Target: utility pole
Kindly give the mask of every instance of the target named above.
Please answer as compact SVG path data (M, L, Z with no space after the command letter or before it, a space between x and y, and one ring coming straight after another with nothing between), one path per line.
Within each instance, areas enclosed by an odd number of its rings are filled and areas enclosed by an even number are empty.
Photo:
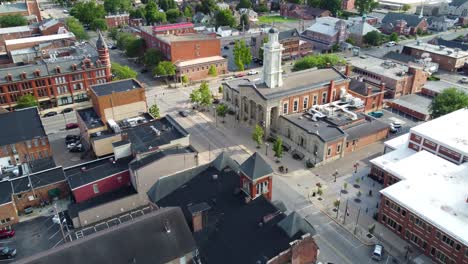
M361 207L359 207L357 216L354 230L354 233L356 233L358 222L361 210Z
M63 228L62 221L58 213L57 205L58 204L54 203L54 207L55 215L58 217L60 228L64 242L64 243L68 242L66 240L65 234Z
M348 198L346 201L345 212L343 221L343 225L345 225L346 217L348 213L348 200L349 202Z

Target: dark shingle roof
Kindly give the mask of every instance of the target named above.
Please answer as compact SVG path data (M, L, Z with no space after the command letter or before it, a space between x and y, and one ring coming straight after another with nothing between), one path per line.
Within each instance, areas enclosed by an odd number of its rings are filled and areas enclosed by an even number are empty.
M416 58L412 56L408 55L393 51L391 51L386 54L385 54L383 58L391 60L405 63L414 62L416 61Z
M86 263L91 264L113 263L117 264L140 263L148 263L161 264L168 263L196 250L196 245L191 233L180 208L174 207L170 207L157 210L135 219L71 242L28 258L20 260L19 263L52 264L74 264L83 263L83 258L86 258ZM166 232L166 226L170 228L170 232Z
M468 51L468 43L460 41L451 40L447 40L440 38L438 38L433 40L432 39L431 43L437 45L441 45L445 46L449 48L458 48L464 51Z
M380 88L376 86L369 83L363 82L353 79L352 78L349 85L349 89L364 96L367 96L367 91L368 87L372 88L372 94L379 92L380 92Z
M404 20L406 21L408 26L415 27L425 18L421 18L417 15L408 14L400 13L394 13L390 12L383 18L382 23L384 24L391 23L396 24L394 23L398 20Z
M12 200L12 189L11 182L7 180L5 181L0 181L0 205L11 202Z
M253 180L263 177L272 173L273 173L273 171L271 167L265 160L258 152L256 152L248 158L240 167L241 171L247 176Z
M40 118L37 107L32 107L30 108L22 109L11 112L0 114L0 124L2 125L2 129L0 129L0 146L12 144L29 140L36 138L41 138L46 136L45 131Z
M292 30L283 31L279 32L278 36L278 40L282 40L284 39L296 37L299 38L300 36L300 35L297 29L290 29Z
M137 81L133 79L125 79L127 80L123 80L101 84L91 86L92 91L98 96L103 96L115 93L128 91L134 89L142 88L141 84Z
M98 38L96 42L96 48L99 49L106 49L108 48L106 43L102 35L101 31L98 31Z
M349 140L361 138L378 132L389 128L389 125L385 123L374 119L370 118L369 117L370 121L366 120L358 124L348 128L344 129L344 130L348 135L347 140Z
M65 176L62 167L58 167L50 169L41 172L29 174L29 178L27 174L13 179L11 179L14 193L19 193L26 192L31 190L31 183L34 188L39 188L51 184L57 183L65 180Z

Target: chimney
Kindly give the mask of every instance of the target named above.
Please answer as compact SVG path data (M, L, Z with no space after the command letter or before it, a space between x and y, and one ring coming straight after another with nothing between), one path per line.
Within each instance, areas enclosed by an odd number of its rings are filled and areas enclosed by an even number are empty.
M381 92L385 91L385 86L386 84L385 83L381 83L380 90Z
M367 87L367 96L370 96L372 93L372 87Z
M345 69L345 74L348 78L350 76L351 70L351 65L350 64L346 64Z
M329 87L327 97L328 97L327 99L327 103L332 102L333 99L332 98L333 91L335 86L334 84L334 80L331 80L329 84Z
M193 231L194 233L202 230L203 228L203 212L195 212L197 213L192 213L192 219Z

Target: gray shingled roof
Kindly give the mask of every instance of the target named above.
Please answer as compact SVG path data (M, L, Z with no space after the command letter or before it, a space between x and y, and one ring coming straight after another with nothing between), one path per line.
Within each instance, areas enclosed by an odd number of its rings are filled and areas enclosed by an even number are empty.
M0 124L2 124L2 129L0 129L0 146L12 144L29 140L36 138L41 138L46 136L46 134L39 115L38 110L35 106L30 108L22 109L11 112L0 114Z
M265 160L258 152L256 152L248 158L240 167L240 170L247 176L253 180L261 178L270 174L274 172L273 171L271 167Z
M0 13L4 13L23 12L27 11L27 6L25 2L19 2L15 3L5 2L7 3L2 3L2 5L0 5Z
M187 254L196 250L196 245L181 209L177 207L166 207L108 229L97 232L93 234L27 258L20 260L19 263L50 264L74 264L83 263L83 259L86 258L86 263L90 264L115 263L147 263L162 264L177 260ZM168 227L170 232L166 231Z
M7 180L5 181L0 181L0 205L11 202L12 200L12 189L11 182Z
M91 90L98 96L103 96L108 95L114 93L129 91L129 90L142 88L141 84L137 81L133 79L127 79L125 80L121 80L108 83L100 84L95 85L91 86Z
M299 38L300 36L300 35L297 29L290 29L292 30L283 31L279 32L278 37L279 40L283 40L284 39L296 37Z
M398 20L404 20L406 21L408 26L412 27L416 27L424 18L421 18L417 15L408 14L400 13L389 13L383 18L382 23L384 24L391 23L396 24L394 23Z

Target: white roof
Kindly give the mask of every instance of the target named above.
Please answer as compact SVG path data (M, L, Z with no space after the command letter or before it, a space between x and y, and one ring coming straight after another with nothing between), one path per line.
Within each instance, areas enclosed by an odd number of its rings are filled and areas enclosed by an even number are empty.
M408 148L406 145L393 151L376 158L371 160L370 162L375 165L381 168L382 169L386 170L387 166L392 165L390 164L396 163L405 158L410 156L416 152L415 150Z
M363 36L370 32L375 31L381 32L379 30L366 22L363 23L362 21L351 21L350 20L351 24L348 29L351 34L355 34L358 35Z
M468 52L466 51L461 50L455 51L455 49L453 48L444 47L442 50L439 45L435 45L421 42L422 43L411 43L405 44L405 46L425 52L437 54L443 56L454 58L461 58L468 57Z
M14 27L0 28L0 34L7 34L19 32L26 32L30 31L30 30L29 26L18 26Z
M401 178L405 179L382 190L381 193L432 225L444 232L465 245L468 245L468 205L467 201L468 177L468 163L460 165L456 165L444 159L425 151L421 151L413 155L403 162L399 162L398 166L394 166Z
M407 77L404 75L398 75L402 72L408 73L408 66L402 64L397 62L391 62L391 65L386 65L386 60L374 57L360 58L362 57L351 57L347 59L353 66L376 74L376 75L385 76L394 80L399 80Z
M321 18L317 18L315 23L308 28L306 29L309 31L320 33L326 35L332 36L336 34L338 32L335 28L335 24L340 21L342 20L337 18L331 17L319 17Z
M67 33L51 35L24 38L8 40L5 40L5 45L9 45L20 44L35 42L41 42L57 40L62 39L66 39L73 38L76 36L71 32L67 32Z
M452 150L459 152L468 157L468 109L464 108L430 121L414 127L410 131L421 136L444 146Z
M403 146L405 146L408 144L409 134L410 133L405 133L407 134L404 134L389 140L384 142L384 145L395 150Z
M200 64L205 63L213 62L213 63L217 62L221 60L225 60L226 59L220 56L213 56L211 57L207 57L196 59L184 61L177 62L174 64L178 67L182 67Z

